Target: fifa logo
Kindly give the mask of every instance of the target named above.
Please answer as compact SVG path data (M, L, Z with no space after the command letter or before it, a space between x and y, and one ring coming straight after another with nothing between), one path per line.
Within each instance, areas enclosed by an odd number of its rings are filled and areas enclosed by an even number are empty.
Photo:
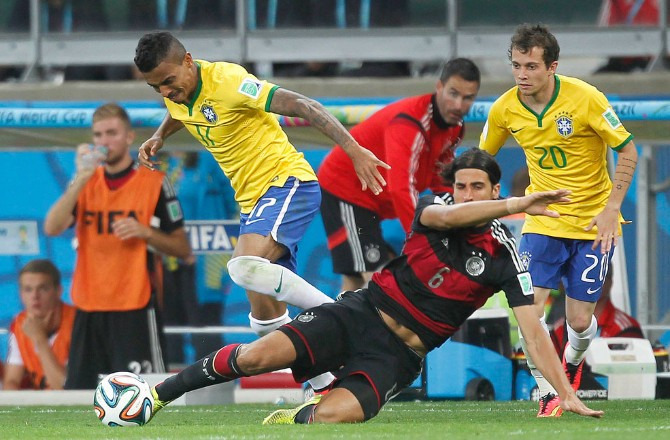
M83 217L82 224L86 226L91 226L95 227L99 235L108 234L113 234L112 226L115 221L122 218L131 217L139 221L138 218L137 212L133 210L128 211L118 210L103 212L105 211L91 211L87 210L83 212Z

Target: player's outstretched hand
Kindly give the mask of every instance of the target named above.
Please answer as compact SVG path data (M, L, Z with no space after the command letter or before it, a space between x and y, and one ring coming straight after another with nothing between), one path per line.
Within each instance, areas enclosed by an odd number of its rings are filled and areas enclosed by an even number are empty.
M604 415L604 411L591 409L584 404L575 394L571 394L571 395L565 398L561 398L560 405L564 411L569 411L579 415L592 417L596 418L600 418Z
M153 170L156 164L160 164L160 162L154 161L151 160L151 157L155 156L159 150L163 147L163 139L159 137L155 136L147 140L140 146L138 155L138 159L140 163L148 168Z
M377 167L382 167L388 169L392 168L390 166L376 157L370 150L360 147L354 156L352 156L352 161L357 175L361 183L363 192L364 191L369 188L376 196L383 191L383 186L386 186L386 182Z
M507 200L509 213L524 212L531 215L539 215L556 218L561 215L557 212L546 207L551 204L558 204L571 202L567 196L571 194L571 191L566 189L557 189L559 190L546 191L533 193L522 197L513 197Z

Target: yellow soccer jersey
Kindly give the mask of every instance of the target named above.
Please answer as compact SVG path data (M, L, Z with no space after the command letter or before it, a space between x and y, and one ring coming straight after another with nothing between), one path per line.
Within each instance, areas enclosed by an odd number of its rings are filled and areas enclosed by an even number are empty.
M188 130L214 157L225 174L230 180L242 213L249 213L259 198L272 186L282 186L291 175L302 181L317 181L315 173L302 154L293 147L273 114L268 113L273 94L278 86L259 80L237 64L222 62L212 63L197 59L199 80L192 102L188 105L174 103L168 99L164 100L171 117L182 122Z
M526 193L565 188L572 190L571 203L563 205L552 205L551 209L558 211L562 216L557 219L539 216L527 216L522 232L542 234L557 237L577 239L594 239L597 231L584 231L590 222L606 205L612 185L607 170L607 146L617 150L623 148L633 137L623 126L604 95L594 87L578 79L556 74L556 85L553 97L541 114L537 114L520 100L517 87L513 87L493 103L480 139L479 147L495 155L511 134L524 151L530 176L530 186L526 189Z

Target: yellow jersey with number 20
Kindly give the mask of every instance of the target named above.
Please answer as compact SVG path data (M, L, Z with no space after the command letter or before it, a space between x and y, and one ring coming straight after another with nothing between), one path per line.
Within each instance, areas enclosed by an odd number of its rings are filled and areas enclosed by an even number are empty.
M277 119L269 110L272 97L278 86L258 79L246 71L242 66L232 63L196 60L199 78L197 87L191 102L187 104L178 104L164 98L165 104L172 118L181 121L192 135L212 154L225 174L230 180L242 213L249 213L260 197L272 186L283 186L288 178L292 176L302 181L317 181L316 175L302 153L297 152L281 128Z
M623 126L605 96L594 87L576 78L555 75L555 90L552 98L541 114L537 114L522 102L516 86L506 92L493 103L480 139L480 148L494 155L500 150L510 134L524 150L530 177L530 184L525 194L563 188L571 190L571 203L549 207L562 215L559 219L540 216L527 216L521 233L536 233L556 237L576 239L594 239L596 234L595 228L588 232L584 231L593 218L602 211L610 194L612 183L607 171L607 147L619 150L634 138Z

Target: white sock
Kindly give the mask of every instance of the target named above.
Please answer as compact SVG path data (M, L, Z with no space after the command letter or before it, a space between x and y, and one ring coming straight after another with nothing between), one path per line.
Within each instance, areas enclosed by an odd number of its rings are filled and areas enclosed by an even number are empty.
M270 333L285 324L292 321L290 319L288 309L282 316L268 320L260 320L255 318L249 313L248 317L250 322L250 326L253 331L260 337L264 336Z
M598 329L597 321L594 315L592 316L591 324L583 333L578 333L566 322L569 344L566 346L564 355L567 362L577 366L582 361L588 348Z
M529 370L535 379L538 386L540 397L544 396L549 393L558 394L556 390L536 367L528 351L525 340L519 327L519 339L524 352ZM549 331L544 316L540 319L540 323L543 329L549 334Z
M253 256L240 256L230 260L227 265L229 274L234 282L245 289L274 297L278 300L303 309L308 309L326 303L334 302L331 298L293 272L264 258Z
M318 391L322 390L326 388L335 380L335 376L329 372L327 372L308 380L309 384L312 386L313 390Z

